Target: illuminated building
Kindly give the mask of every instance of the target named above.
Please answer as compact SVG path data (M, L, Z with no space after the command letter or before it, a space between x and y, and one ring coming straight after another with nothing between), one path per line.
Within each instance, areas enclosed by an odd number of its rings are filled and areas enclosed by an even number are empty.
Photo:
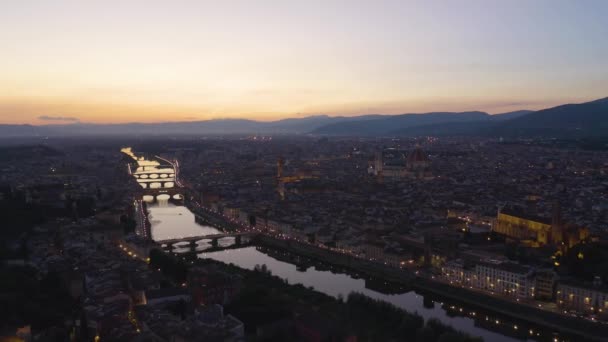
M569 280L560 282L557 288L556 296L558 307L564 310L572 310L580 313L595 314L604 317L608 317L608 289L602 287L601 280L597 276L592 285L579 283Z
M533 298L535 292L534 271L529 267L512 263L504 263L491 261L481 262L472 267L466 267L461 260L455 260L447 263L441 267L441 275L443 279L450 282L450 284L485 290L494 293L517 299Z
M503 209L498 212L497 219L493 227L493 232L504 236L509 240L513 240L519 243L532 247L539 247L552 244L559 247L560 249L565 250L589 238L590 234L587 228L566 224L562 222L560 213L559 204L554 204L553 216L551 220L537 216L527 215L525 213L513 211L508 209Z
M518 299L530 298L534 296L533 270L526 266L510 263L481 263L476 265L477 284L477 288L483 289Z
M540 217L530 216L504 209L499 211L496 223L493 228L493 231L510 239L516 240L525 243L536 245L545 245L551 242L551 238L552 226L550 221Z
M441 274L443 279L450 282L450 284L460 285L466 287L477 287L477 276L476 271L474 267L466 267L463 261L459 259L446 262L441 268Z
M285 198L285 184L288 183L298 182L304 179L312 179L316 178L311 170L300 170L296 171L293 175L285 176L284 173L285 161L281 156L277 161L277 190L282 200Z

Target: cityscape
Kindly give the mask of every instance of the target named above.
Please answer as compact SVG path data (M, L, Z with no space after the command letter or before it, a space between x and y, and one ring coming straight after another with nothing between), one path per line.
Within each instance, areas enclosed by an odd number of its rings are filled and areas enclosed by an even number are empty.
M0 17L14 33L13 50L0 60L2 94L0 98L0 305L3 320L0 341L133 341L174 342L197 341L406 341L421 342L608 341L608 57L608 44L593 40L608 32L605 2L464 2L459 6L439 2L309 3L236 2L231 5L191 1L180 4L90 3L59 1L55 4L0 4ZM437 23L481 14L488 29L469 21L453 31ZM470 48L467 53L454 49L453 64L436 60L449 40ZM360 49L360 44L393 54L381 61L371 55L337 58ZM41 70L29 52L48 53L47 69ZM420 50L403 55L393 44L406 46L406 40L420 45ZM554 49L559 58L539 61L535 54ZM297 24L317 18L318 27L304 29ZM191 37L200 35L209 41L182 46ZM220 17L234 26L219 29ZM420 87L401 83L407 75ZM553 9L541 18L542 4ZM67 62L52 53L71 55ZM509 38L499 47L494 38ZM524 46L522 54L506 53ZM215 82L199 77L203 71ZM143 33L157 34L158 42ZM394 32L405 35L398 43ZM22 42L32 36L32 46Z

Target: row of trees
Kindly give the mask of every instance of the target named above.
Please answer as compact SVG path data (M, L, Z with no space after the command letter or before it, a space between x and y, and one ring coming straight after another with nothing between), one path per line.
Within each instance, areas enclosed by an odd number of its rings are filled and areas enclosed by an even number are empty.
M408 312L384 301L379 301L358 293L350 293L344 304L344 314L345 320L361 339L367 341L417 341L431 342L435 341L446 342L450 341L461 342L471 342L482 341L481 338L472 337L440 322L434 318L425 322L419 314Z
M359 293L351 293L345 298L335 298L298 284L290 285L285 280L275 276L264 270L264 265L260 265L252 271L243 271L244 281L241 293L234 302L227 306L226 310L242 320L250 333L255 332L256 327L282 320L297 320L300 313L313 313L330 326L333 340L341 340L351 335L356 335L359 341L418 341L431 342L438 341L473 342L482 341L482 339L470 336L433 319L426 321L418 314L408 312L387 302L376 300ZM287 339L294 336L288 334L283 336ZM230 265L223 265L230 269Z
M257 328L270 325L285 320L295 322L302 313L321 317L331 328L332 337L338 340L355 334L360 341L376 341L473 342L482 341L481 338L472 337L434 319L426 321L418 314L408 312L389 303L373 299L358 293L351 293L345 298L335 298L298 284L290 285L285 280L271 274L265 265L258 265L251 271L207 259L195 261L197 265L214 265L227 272L240 274L244 278L239 296L224 308L227 312L233 314L244 322L248 333L255 334ZM181 259L154 249L150 254L150 266L156 268L160 268L164 274L177 282L185 281L189 264ZM288 339L293 337L294 331L283 331L281 337Z
M160 269L163 273L163 274L177 283L182 283L186 281L188 272L188 265L182 260L166 253L158 249L152 249L149 256L150 260L149 265L153 268Z
M66 319L73 317L78 304L70 295L66 283L61 275L57 273L39 274L36 269L28 266L0 266L0 293L4 294L0 299L0 317L5 327L17 327L29 324L38 331L63 325Z

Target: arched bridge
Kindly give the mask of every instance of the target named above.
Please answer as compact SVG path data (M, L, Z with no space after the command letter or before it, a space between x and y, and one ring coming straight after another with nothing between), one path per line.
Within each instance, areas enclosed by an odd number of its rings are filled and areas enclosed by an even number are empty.
M186 189L182 188L174 187L175 188L163 189L139 189L136 194L138 197L142 198L147 202L155 202L162 199L183 201L185 197L184 194Z
M218 240L223 238L230 237L235 237L235 245L241 245L243 237L251 238L255 237L259 233L253 232L227 232L225 233L211 234L207 235L195 236L179 238L175 238L162 240L155 240L156 243L162 245L162 244L166 245L165 249L173 250L175 244L183 242L189 242L190 248L195 249L198 241L207 240L211 240L211 244L214 248L218 246Z

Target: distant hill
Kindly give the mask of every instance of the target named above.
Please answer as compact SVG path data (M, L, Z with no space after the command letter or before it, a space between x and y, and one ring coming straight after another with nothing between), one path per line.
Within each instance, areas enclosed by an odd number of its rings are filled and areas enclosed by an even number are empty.
M221 119L217 120L213 120L189 122L146 123L110 124L72 124L52 127L55 135L174 135L227 134L241 134L256 133L260 128L262 123L251 120L239 119Z
M331 135L416 136L425 135L448 136L460 135L506 137L549 137L566 139L575 138L599 138L608 137L608 97L585 103L563 105L538 111L529 111L525 110L492 115L481 112L446 113L407 114L384 118L365 123L356 121L336 123L316 129L313 133Z
M503 113L495 114L491 116L492 120L501 121L513 119L517 117L523 116L531 113L535 111L527 110L518 110L520 111L515 111Z
M12 125L8 124L4 125L0 124L0 137L8 138L11 137L30 136L34 136L43 135L45 130L42 126L22 125Z
M415 114L387 115L375 114L351 117L319 115L266 122L242 119L223 119L188 122L107 124L90 124L78 123L63 125L47 125L43 126L23 125L0 125L0 138L36 136L124 135L205 135L256 134L310 134L332 136L404 136L435 135L439 136L460 135L520 137L554 137L558 138L599 137L608 137L608 98L580 104L569 104L537 111L524 110L491 115L480 111L458 112L439 112Z
M608 98L597 100L579 104L567 104L534 112L505 121L495 127L490 133L494 135L507 136L537 136L563 138L592 137L603 137L608 136Z
M520 110L511 112L495 114L481 117L479 120L467 120L443 122L425 125L401 128L392 132L392 135L403 136L482 136L493 129L502 122L534 112L529 110Z
M64 153L50 147L42 145L28 145L24 146L0 147L0 162L16 162L24 160L29 160L40 159L44 157L56 156L60 156L64 154Z
M398 135L403 131L411 130L415 127L436 125L440 124L485 121L491 120L491 116L485 112L473 111L456 113L450 112L440 112L416 114L407 114L387 116L383 116L377 119L369 120L360 120L356 117L348 121L335 123L324 126L312 131L313 134L330 135L369 136L377 136Z
M404 136L408 137L425 136L483 136L486 131L495 127L496 123L494 120L490 119L481 120L458 122L449 122L401 128L392 132L391 136Z

